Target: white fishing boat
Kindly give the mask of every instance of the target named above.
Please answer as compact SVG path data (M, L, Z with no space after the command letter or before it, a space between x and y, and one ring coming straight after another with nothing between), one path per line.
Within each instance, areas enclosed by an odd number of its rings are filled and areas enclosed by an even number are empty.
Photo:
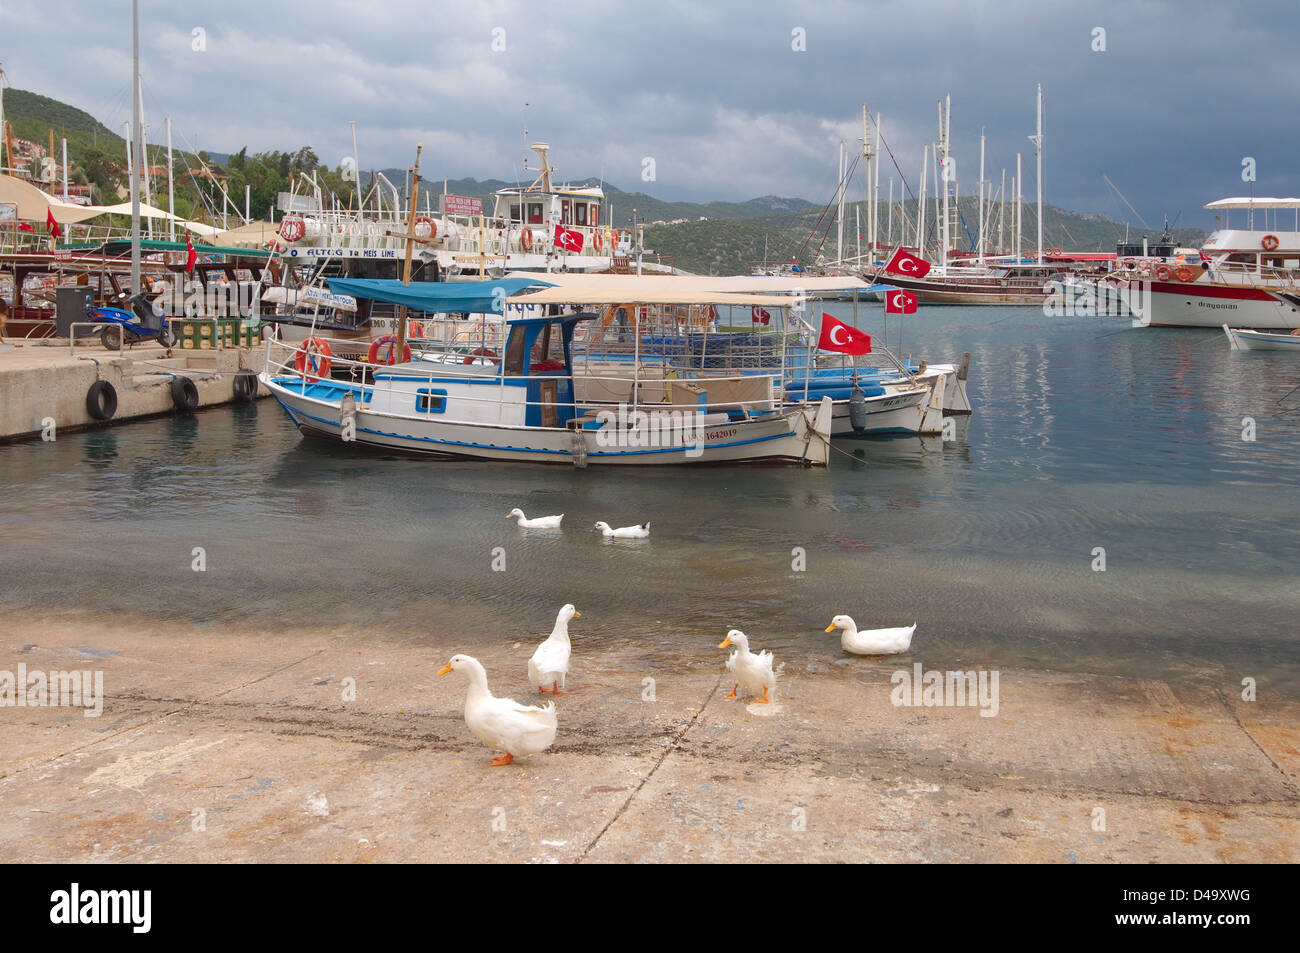
M507 338L500 356L482 356L474 363L450 364L437 352L383 365L331 358L327 338L294 345L268 341L262 381L303 434L379 449L431 456L522 462L627 465L766 463L826 466L830 450L831 400L827 398L814 407L785 408L777 394L776 375L763 373L712 378L703 393L684 380L659 374L634 359L630 366L587 366L575 374L574 338L588 339L587 325L602 320L598 313L549 307L543 316L506 320ZM444 283L426 307L480 313L505 310L501 283ZM414 309L431 286L374 281L375 287L350 291ZM733 295L725 302L740 307L776 306L781 302L765 296ZM693 304L663 300L651 303L679 307ZM634 337L640 340L649 329L639 325Z
M1255 350L1260 351L1288 351L1300 353L1300 330L1287 333L1258 331L1239 328L1233 328L1223 324L1223 329L1230 343L1231 349L1235 351Z

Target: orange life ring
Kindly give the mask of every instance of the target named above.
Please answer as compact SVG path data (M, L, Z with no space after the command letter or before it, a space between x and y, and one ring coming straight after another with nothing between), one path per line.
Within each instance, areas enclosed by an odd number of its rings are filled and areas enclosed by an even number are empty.
M1181 266L1173 272L1178 281L1185 282L1191 282L1194 278L1195 274L1192 268L1185 266Z
M1131 258L1124 260L1123 267L1127 269L1135 269L1137 266L1137 261Z
M593 233L593 245L596 252L598 253L602 251L602 237L601 230L597 228Z
M418 321L413 320L408 323L408 338L415 339L422 339L424 336L422 324Z
M438 231L436 222L431 218L427 216L417 216L414 221L413 233L419 237L427 241L434 241L437 237ZM428 236L421 235L419 230L421 225L427 225L428 229Z
M291 244L301 240L305 235L305 223L302 218L295 216L290 216L283 219L278 233L281 238Z
M372 364L382 363L386 365L392 365L397 363L395 357L397 339L396 335L389 334L380 337L372 341L368 352L367 361ZM404 341L402 363L411 361L411 349ZM383 361L378 360L379 351L386 345L388 347Z
M1058 247L1056 248L1051 248L1046 250L1046 254L1054 256L1060 256L1062 253L1062 249Z
M475 349L467 354L463 361L464 365L472 365L477 357L484 357L488 359L493 363L499 363L499 357L493 350L481 347Z
M1269 234L1264 236L1261 241L1261 245L1263 249L1270 251L1276 250L1279 246L1279 240L1277 236L1272 234Z
M524 227L521 231L519 242L521 249L526 252L531 250L533 243L532 231L530 227Z
M306 380L310 381L323 379L329 376L331 365L331 350L326 340L314 337L308 337L301 346L295 358L295 366L300 375Z
M611 235L611 254L617 251L621 236L618 228L613 228Z
M1170 268L1166 265L1161 264L1155 270L1155 276L1158 280L1165 281L1169 280L1171 273Z

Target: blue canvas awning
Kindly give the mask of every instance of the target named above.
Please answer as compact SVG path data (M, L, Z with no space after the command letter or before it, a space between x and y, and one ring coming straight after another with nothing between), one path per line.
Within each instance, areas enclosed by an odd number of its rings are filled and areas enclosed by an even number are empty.
M509 278L482 281L416 282L408 286L395 279L327 278L331 292L353 297L402 305L415 310L434 313L468 312L473 313L502 313L507 298L529 287L551 287L550 283L539 279Z

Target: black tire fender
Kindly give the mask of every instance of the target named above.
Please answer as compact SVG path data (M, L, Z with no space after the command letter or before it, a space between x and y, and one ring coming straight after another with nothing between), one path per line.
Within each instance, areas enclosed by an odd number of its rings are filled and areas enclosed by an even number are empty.
M250 402L255 399L258 389L258 378L253 372L245 369L237 372L233 382L233 393L235 398L242 402Z
M193 381L187 377L177 376L172 379L170 386L171 395L176 409L184 411L193 411L199 407L199 397L197 388Z
M86 396L86 408L89 415L95 420L104 421L111 419L116 412L118 404L117 394L112 384L103 380L97 380L90 387Z

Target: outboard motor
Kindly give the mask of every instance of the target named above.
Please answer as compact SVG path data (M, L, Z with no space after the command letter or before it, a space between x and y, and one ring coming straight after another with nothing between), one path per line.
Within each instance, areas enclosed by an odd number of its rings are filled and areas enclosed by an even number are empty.
M867 424L867 403L865 395L859 384L855 373L852 380L853 386L849 400L849 413L850 423L854 431L858 433L865 432Z

